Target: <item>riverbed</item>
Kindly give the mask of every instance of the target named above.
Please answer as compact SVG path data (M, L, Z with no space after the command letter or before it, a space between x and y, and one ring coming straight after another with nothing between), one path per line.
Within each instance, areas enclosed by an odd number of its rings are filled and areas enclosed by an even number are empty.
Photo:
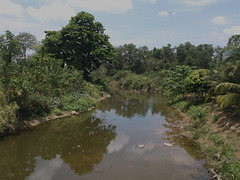
M95 109L89 112L74 116L53 120L37 126L0 139L0 179L6 179L49 180L53 179L60 180L74 179L93 180L149 180L211 180L205 166L205 160L201 153L199 146L193 141L183 136L179 133L178 124L182 117L174 110L167 106L167 100L162 96L158 94L145 94L134 92L119 92L114 93L112 97L104 101Z

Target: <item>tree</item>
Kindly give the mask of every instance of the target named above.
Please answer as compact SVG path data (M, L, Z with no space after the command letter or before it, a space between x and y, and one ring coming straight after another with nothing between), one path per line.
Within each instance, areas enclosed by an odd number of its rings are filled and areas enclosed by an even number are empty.
M73 66L79 70L83 70L84 78L88 78L90 72L100 67L103 62L113 61L115 54L115 50L109 41L109 37L104 33L104 29L103 25L95 20L94 16L88 13L84 12L80 12L74 17L72 17L68 24L59 31L46 31L46 37L43 41L44 51L52 56L57 59L62 59L64 63L70 66Z
M233 46L239 46L240 44L240 34L236 34L238 35L234 35L229 38L228 43L227 42L228 47Z
M194 93L197 99L199 97L203 99L204 95L205 92L205 95L208 89L209 89L209 85L207 71L206 69L199 69L194 71L187 76L185 80L186 88L187 92L190 93Z
M36 45L37 41L36 37L33 35L29 33L24 32L20 33L20 34L16 36L16 39L19 41L21 48L22 55L25 62L26 63L27 56L26 51L27 53L27 49L33 49L32 46Z
M238 47L233 48L230 55L227 59L228 61L230 58L231 65L224 69L223 74L223 82L222 82L216 86L215 91L215 93L219 94L217 97L217 102L220 106L220 109L222 109L230 107L234 105L236 106L236 107L238 113L240 110L240 51Z
M177 52L177 56L178 62L179 64L183 64L186 58L186 52L185 48L183 44L181 44L176 48Z
M163 84L163 86L165 93L170 99L175 97L177 95L182 94L183 96L187 93L186 88L186 79L193 70L193 68L189 66L184 65L174 66L173 70L167 70L166 73L165 80Z
M6 90L8 87L8 86L11 70L11 66L12 62L20 53L19 43L16 39L14 34L13 34L8 30L7 29L6 33L0 36L0 54L2 63L2 70L3 74L2 74L4 83Z
M217 101L220 106L220 110L221 109L227 108L234 105L237 106L238 110L240 110L239 108L240 104L240 65L236 66L233 66L226 69L237 81L235 82L223 82L216 86L215 91L217 94L221 94L217 96Z

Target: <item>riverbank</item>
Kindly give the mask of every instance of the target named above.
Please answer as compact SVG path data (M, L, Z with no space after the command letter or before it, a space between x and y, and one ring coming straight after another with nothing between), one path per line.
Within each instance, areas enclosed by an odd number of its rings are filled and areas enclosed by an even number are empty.
M75 111L70 111L72 112L64 112L60 115L52 114L44 118L43 117L39 118L37 118L30 120L27 121L27 120L20 122L15 126L17 127L10 132L11 133L4 134L1 136L12 134L18 131L18 130L22 130L36 126L42 123L44 123L48 121L62 118L71 116L75 116L81 113L79 112ZM95 103L98 103L106 99L111 97L111 95L107 93L102 93L104 94L100 97L101 98L95 99ZM94 106L90 107L88 107L86 111L85 111L83 112L89 111L90 111L96 107Z
M222 111L220 111L217 105L213 103L207 103L196 105L190 105L189 107L183 106L183 104L187 105L187 101L183 102L184 101L171 105L179 111L183 118L179 125L181 134L196 140L200 145L203 152L206 158L209 171L212 175L213 179L219 179L235 180L240 179L240 140L239 142L240 134L240 124L239 117L235 117L231 116L233 111L229 109Z

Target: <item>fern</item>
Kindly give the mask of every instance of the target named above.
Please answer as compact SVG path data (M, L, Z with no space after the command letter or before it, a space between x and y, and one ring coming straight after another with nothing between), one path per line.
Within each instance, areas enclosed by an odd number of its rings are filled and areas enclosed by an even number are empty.
M230 107L234 105L235 105L239 106L240 104L240 94L228 93L230 94L220 95L217 97L217 102L220 106L220 109L222 109Z

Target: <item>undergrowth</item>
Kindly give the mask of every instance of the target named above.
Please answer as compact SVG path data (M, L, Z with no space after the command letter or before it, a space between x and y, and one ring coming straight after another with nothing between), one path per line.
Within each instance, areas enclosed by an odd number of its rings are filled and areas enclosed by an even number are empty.
M185 113L191 119L191 123L184 126L184 130L191 132L192 138L197 140L206 145L201 146L203 151L206 155L206 158L208 162L208 165L214 167L216 173L221 175L222 179L229 180L236 180L240 179L240 164L235 155L236 149L234 145L237 139L238 138L233 138L232 134L228 132L225 132L226 136L222 136L221 132L211 132L211 123L217 123L220 117L220 115L216 113L212 113L213 108L209 104L200 102L198 104L189 98L182 98L182 96L177 96L170 102L171 106Z

